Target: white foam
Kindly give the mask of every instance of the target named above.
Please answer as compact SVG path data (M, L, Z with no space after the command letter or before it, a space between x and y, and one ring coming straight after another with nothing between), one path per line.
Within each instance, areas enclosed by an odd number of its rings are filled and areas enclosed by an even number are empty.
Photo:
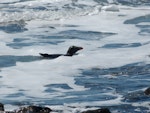
M125 103L121 102L122 97L118 95L118 98L112 100L98 101L90 102L90 105L89 102L75 103L68 104L64 104L64 108L66 105L66 109L62 109L65 111L62 111L66 113L67 111L69 113L68 111L70 110L71 112L70 113L77 113L75 111L77 111L79 112L88 110L88 108L85 109L85 106L88 106L90 110L90 107L92 107L92 109L98 109L100 109L95 107L95 108L93 107L96 106L103 106L107 107L105 106L118 105L123 104ZM73 106L74 107L75 105L76 109L71 109L68 108L70 107ZM74 111L72 110L76 110Z
M0 31L0 40L1 38L0 47L1 51L0 52L1 55L17 55L15 56L31 55L38 56L40 52L49 53L65 53L70 45L76 45L81 46L84 48L79 55L71 57L67 57L63 56L53 60L43 60L32 62L17 62L16 66L1 69L0 76L3 76L0 79L0 85L5 86L5 87L0 88L3 92L0 92L1 98L3 98L7 95L15 93L20 90L24 90L24 96L18 98L23 101L26 95L27 96L43 98L52 98L63 94L63 92L68 92L64 89L57 89L58 92L56 94L52 93L51 95L45 92L45 85L52 84L61 84L65 83L69 85L72 89L68 90L69 91L83 91L87 89L75 84L74 76L78 76L81 72L80 69L89 69L94 67L99 68L107 68L123 66L124 65L139 62L143 62L150 63L150 58L146 56L150 55L148 48L150 48L150 44L149 44L134 48L124 48L112 49L100 48L106 44L121 43L136 43L140 42L145 43L150 40L148 36L142 36L138 35L139 29L133 25L123 24L125 20L130 19L147 14L149 14L149 10L139 10L133 8L129 9L122 8L122 6L118 6L119 8L119 12L109 12L93 13L96 15L76 16L72 16L68 15L69 19L67 18L61 18L65 15L59 17L62 19L58 20L52 19L56 17L48 18L48 17L54 14L47 15L46 21L44 15L37 19L33 20L32 19L33 12L28 11L23 13L23 15L26 14L25 17L31 19L30 23L27 20L27 24L28 31L22 33L12 34L8 34ZM19 49L13 49L5 44L11 43L15 38L29 38L28 43L36 41L37 38L31 36L38 35L44 35L49 36L49 35L60 31L72 29L73 28L64 27L65 24L70 25L76 25L80 26L73 29L78 30L89 31L108 32L117 33L117 35L112 36L104 38L100 40L92 40L68 39L64 39L64 42L57 45L51 45L47 44L30 46ZM96 105L108 105L108 103L112 104L119 104L121 97L116 99L107 101L95 102L89 104ZM46 28L39 28L46 25L56 25L56 24L61 26L56 26L56 29L54 30ZM75 103L75 105L87 105L90 103ZM51 12L45 11L40 14L48 14ZM32 4L36 6L40 5L33 2ZM13 18L18 19L17 13ZM35 16L39 16L38 12L36 12ZM9 15L6 19L10 20ZM45 30L49 30L49 32L44 32ZM47 2L47 0L43 0L43 2ZM19 12L19 19L21 16ZM119 15L126 15L124 16L117 16ZM82 14L86 14L86 10L85 12Z
M33 1L19 2L12 4L11 4L8 6L14 7L19 10L21 10L21 12L5 12L5 10L2 10L0 13L0 22L6 22L18 20L27 20L27 21L35 19L41 19L56 20L64 18L68 18L81 15L87 15L89 13L93 12L93 7L87 5L86 7L82 9L83 8L75 8L71 10L68 11L68 9L62 8L67 4L72 4L72 1L68 0L54 0L50 1L46 0L35 0ZM38 10L38 7L42 7L47 9L49 10ZM34 11L33 8L37 9L37 11ZM52 8L53 6L54 8L54 9ZM55 9L56 7L56 11ZM57 10L58 8L58 12ZM8 9L9 11L9 8Z
M118 12L119 10L118 6L116 5L110 5L108 6L104 6L103 5L102 10L107 11Z
M92 5L96 5L96 2L92 0L74 0L75 1L80 4L90 5L94 6ZM73 1L73 0L72 0L72 1Z
M147 112L150 112L150 109L149 102L141 102L137 103L133 103L132 105L138 107L140 106L148 108Z
M0 75L4 77L1 79L5 85L15 87L15 90L23 89L27 90L27 95L42 96L42 92L46 89L43 86L47 84L66 83L75 90L83 90L85 89L74 84L74 79L71 75L77 75L80 73L79 69L86 69L94 67L103 68L107 68L120 66L136 62L142 62L148 59L144 57L150 53L146 50L150 45L146 45L141 47L133 48L109 49L98 48L105 44L116 43L136 42L147 41L148 39L137 35L138 29L133 25L123 25L123 21L132 16L133 12L126 10L122 10L122 12L128 14L126 17L118 17L118 13L102 13L98 15L92 16L86 16L78 18L73 18L68 20L64 19L63 21L52 21L48 24L55 24L55 22L61 24L71 24L73 23L77 25L81 25L81 27L75 29L82 30L82 29L86 30L99 31L105 32L107 31L117 33L119 34L117 35L102 39L99 41L74 40L65 40L65 42L55 46L53 45L47 45L27 47L20 49L15 50L8 47L3 44L13 40L13 36L15 39L15 33L12 37L10 41L10 35L6 35L6 39L2 38L3 43L1 54L6 55L38 55L39 52L58 53L65 53L70 45L76 45L83 46L84 50L80 52L79 56L67 57L61 57L54 60L45 60L33 62L25 63L17 63L17 66L3 69ZM41 33L39 26L42 26L44 22L40 22L37 20L32 22L32 21L28 23L28 27L29 31L18 35L20 37L24 37L29 34L34 34ZM143 12L138 11L139 16L143 14ZM66 29L60 26L59 30L64 30ZM33 41L32 37L28 37ZM35 87L33 90L33 86Z
M74 78L67 75L70 75L75 74L77 70L74 70L74 67L71 63L71 66L67 60L71 58L61 58L61 57L59 58L55 60L47 60L29 63L17 63L17 66L9 68L5 68L1 73L2 76L3 74L3 78L1 78L2 81L9 86L14 87L14 90L18 91L16 90L22 89L27 90L26 95L34 95L34 97L44 97L44 93L43 95L45 89L44 85L53 84L57 84L66 83L72 88L75 90L82 90L85 88L78 86L77 87L74 83ZM68 68L67 69L67 70L64 69ZM11 75L9 74L12 73ZM65 64L62 64L63 63Z
M4 104L5 110L6 111L10 111L18 109L18 106L17 106L6 104L5 106Z

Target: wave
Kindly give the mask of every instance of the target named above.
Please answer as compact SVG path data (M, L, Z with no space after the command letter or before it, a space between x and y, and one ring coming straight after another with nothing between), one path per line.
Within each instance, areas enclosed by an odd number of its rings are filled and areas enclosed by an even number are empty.
M2 17L0 20L0 22L6 22L20 20L25 20L27 21L35 19L43 19L54 20L58 20L64 18L69 18L74 16L74 15L78 16L85 15L93 11L93 6L82 4L77 4L73 2L67 1L68 0L64 1L60 0L58 3L58 1L52 2L53 1L49 2L45 1L35 1L19 2L15 2L15 1L12 3L7 1L6 3L4 2L0 2L0 9L1 7L0 17Z
M1 10L0 15L0 22L6 22L23 20L28 21L35 19L43 19L54 20L58 20L66 18L72 18L76 16L80 16L98 14L103 8L103 6L107 6L112 4L119 5L150 5L149 1L147 0L87 0L89 1L81 0L71 0L73 1L67 0L50 0L52 1L46 0L26 0L28 1L22 0L8 0L6 1L0 2L0 6ZM112 12L115 8L115 11L119 11L118 8L114 7L113 9L111 8Z

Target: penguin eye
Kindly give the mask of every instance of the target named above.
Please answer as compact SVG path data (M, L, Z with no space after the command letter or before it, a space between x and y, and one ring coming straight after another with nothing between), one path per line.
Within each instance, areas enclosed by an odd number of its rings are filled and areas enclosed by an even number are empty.
M70 47L71 49L75 47L73 46Z

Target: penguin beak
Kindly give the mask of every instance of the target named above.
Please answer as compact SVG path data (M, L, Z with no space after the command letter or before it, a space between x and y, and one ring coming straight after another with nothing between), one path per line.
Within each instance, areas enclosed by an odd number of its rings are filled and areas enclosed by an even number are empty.
M84 47L79 47L79 50L82 50L83 48Z

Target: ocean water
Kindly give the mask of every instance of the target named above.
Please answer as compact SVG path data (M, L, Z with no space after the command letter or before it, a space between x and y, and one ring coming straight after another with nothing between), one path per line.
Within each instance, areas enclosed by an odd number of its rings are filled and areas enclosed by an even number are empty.
M147 96L143 93L146 88L150 87L150 4L150 0L1 0L0 3L0 102L5 104L5 110L13 110L18 108L21 106L34 105L47 106L54 110L53 112L66 113L79 113L85 110L103 108L109 108L112 113L150 113L150 96ZM61 57L54 59L42 59L38 53L49 53L53 54L62 53L66 53L67 49L73 45L80 46L84 48L84 49L78 52L79 54L72 57L61 56Z

